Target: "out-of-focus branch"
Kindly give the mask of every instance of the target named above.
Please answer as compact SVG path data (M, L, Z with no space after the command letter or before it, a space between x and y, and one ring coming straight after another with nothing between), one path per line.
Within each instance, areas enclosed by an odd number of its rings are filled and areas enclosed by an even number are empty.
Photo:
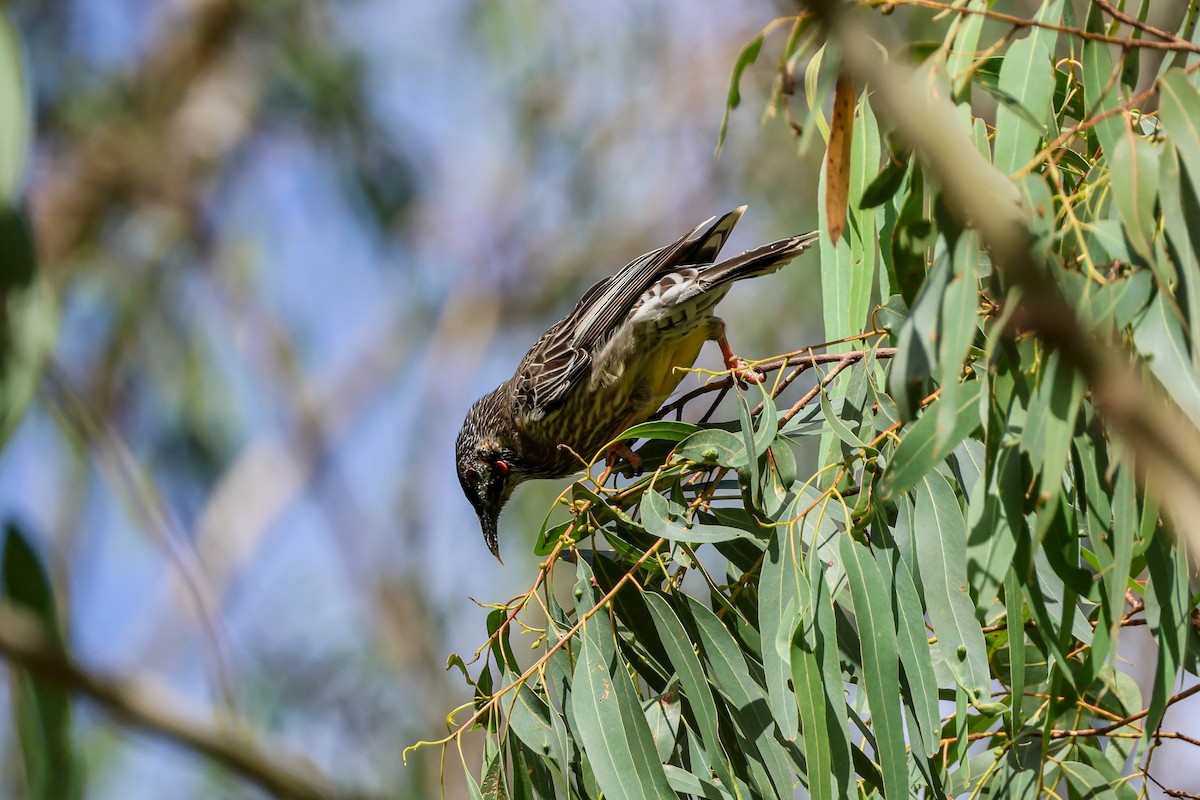
M65 259L93 238L109 208L127 197L149 197L184 207L193 202L193 182L209 166L244 137L249 117L259 101L252 71L237 68L236 59L226 57L243 15L244 0L189 0L178 5L157 48L149 54L126 92L129 97L127 111L86 132L69 151L56 153L47 174L31 187L36 237L43 264L53 279Z
M82 667L45 635L43 628L32 616L9 607L0 607L0 654L12 663L94 701L126 724L169 739L224 766L276 796L297 800L333 800L358 796L339 791L330 780L310 764L261 743L261 737L251 734L248 724L226 717L210 720L188 710L186 702L163 687L138 680L124 680L102 675Z
M116 491L124 497L144 531L158 543L181 583L211 648L208 653L210 677L229 712L236 709L228 642L220 619L219 604L207 580L194 548L164 500L154 479L142 470L123 437L108 421L98 414L83 395L76 390L63 370L54 362L46 368L42 395L69 433L79 437L81 443L95 450L101 467Z
M1083 329L1035 248L1017 187L978 152L960 123L948 98L917 85L908 66L888 57L878 44L864 15L840 0L810 0L805 4L820 17L831 37L839 42L844 65L872 88L872 104L916 152L951 201L946 205L966 224L974 227L1011 286L1020 290L1019 325L1032 329L1057 348L1090 385L1096 404L1109 425L1129 443L1141 482L1159 496L1176 530L1200 553L1200 433L1176 404L1136 366L1134 354L1096 340Z

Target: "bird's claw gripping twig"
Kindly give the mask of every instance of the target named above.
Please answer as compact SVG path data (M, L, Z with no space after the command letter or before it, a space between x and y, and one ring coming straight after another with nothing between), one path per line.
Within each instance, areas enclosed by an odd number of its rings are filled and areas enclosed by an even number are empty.
M732 349L726 337L722 334L717 340L726 368L730 370L732 375L735 380L753 384L759 384L765 381L765 374L755 368L747 361L737 356Z
M765 379L765 375L747 361L740 358L735 357L726 361L726 365L735 379L741 381L752 384L761 384Z

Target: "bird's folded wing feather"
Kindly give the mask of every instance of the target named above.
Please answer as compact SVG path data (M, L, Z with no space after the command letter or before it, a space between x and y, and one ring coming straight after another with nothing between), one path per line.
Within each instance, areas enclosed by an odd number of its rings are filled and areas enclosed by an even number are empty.
M687 265L712 263L743 211L743 206L716 220L708 220L670 245L643 255L612 276L600 281L587 290L573 311L547 331L530 350L518 367L514 380L515 399L525 414L540 417L563 402L573 388L588 374L592 359L626 318L639 299L665 275Z

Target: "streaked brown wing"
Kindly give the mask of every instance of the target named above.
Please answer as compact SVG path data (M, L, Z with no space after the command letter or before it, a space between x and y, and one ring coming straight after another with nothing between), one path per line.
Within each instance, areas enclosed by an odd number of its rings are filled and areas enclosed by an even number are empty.
M713 262L746 207L740 207L716 220L707 220L668 246L650 252L636 259L614 275L597 283L587 290L572 312L549 329L528 352L518 367L514 380L515 398L524 415L540 416L556 408L588 373L593 357L610 338L645 292L664 276L682 267Z

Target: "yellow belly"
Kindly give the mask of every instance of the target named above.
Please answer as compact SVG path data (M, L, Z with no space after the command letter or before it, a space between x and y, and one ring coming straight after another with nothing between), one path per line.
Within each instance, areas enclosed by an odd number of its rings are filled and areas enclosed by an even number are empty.
M701 325L686 337L674 342L666 343L659 347L653 359L648 359L640 379L650 388L652 407L645 413L650 414L661 406L676 388L686 374L683 370L693 365L707 337L707 330Z

